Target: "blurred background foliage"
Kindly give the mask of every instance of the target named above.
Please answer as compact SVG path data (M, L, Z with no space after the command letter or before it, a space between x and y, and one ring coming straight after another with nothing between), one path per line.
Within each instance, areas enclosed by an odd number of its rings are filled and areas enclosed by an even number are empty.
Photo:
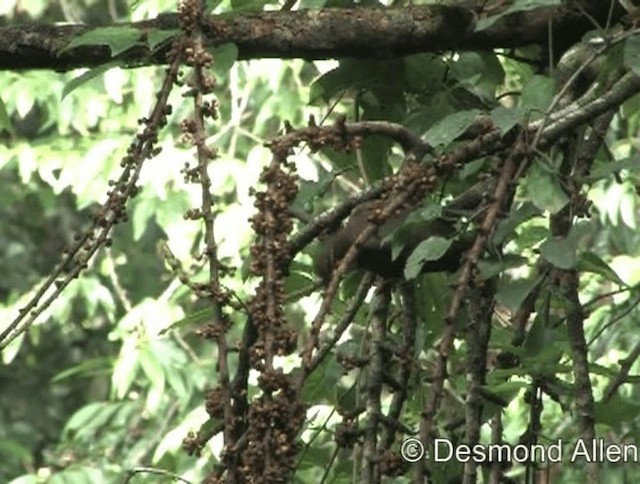
M169 469L195 482L203 477L201 463L180 450L182 439L208 419L201 398L213 375L212 346L193 334L200 320L185 318L196 311L193 298L168 270L161 256L160 242L165 242L186 268L199 269L194 259L201 236L199 224L182 219L185 209L199 205L199 187L186 184L180 171L193 156L191 147L180 142L177 123L162 132L162 152L141 176L144 189L129 209L129 221L118 228L112 247L98 256L81 279L77 279L27 335L3 353L4 362L0 370L0 482L114 482L123 478L124 470L143 464ZM62 250L88 222L92 210L107 197L108 181L118 172L119 163L138 127L136 120L148 114L163 74L162 66L129 70L114 68L78 87L63 98L65 86L84 71L62 74L51 72L1 72L2 98L12 125L0 133L0 267L4 275L0 281L0 313L3 323L62 258ZM299 125L315 108L307 108L309 87L319 69L302 61L283 62L275 60L234 63L235 49L232 45L216 49L216 73L220 88L220 118L209 140L220 150L212 176L220 214L217 225L221 257L229 264L240 268L248 254L250 231L248 220L255 210L248 193L271 154L261 145L281 128L283 118ZM127 10L125 2L67 0L1 2L6 22L79 20L99 24L112 24L111 10L118 12L114 20L142 20L176 8L175 1L137 1ZM172 99L175 121L185 117L189 109L176 91ZM229 283L242 296L249 290L239 276ZM132 482L160 482L161 477L138 475ZM179 329L164 334L160 332L181 320Z
M199 187L185 183L179 169L194 155L181 141L176 122L161 132L162 153L148 163L142 177L143 190L130 207L128 223L118 226L112 247L95 258L81 279L75 281L29 331L2 353L0 383L0 482L28 483L116 482L137 465L169 470L195 483L202 479L211 456L190 457L180 448L183 437L207 420L202 397L215 375L213 347L194 333L203 317L194 298L169 270L161 255L167 246L188 271L201 272L197 255L202 237L200 224L182 218L186 208L199 206ZM271 155L262 143L281 132L283 119L299 127L313 114L317 121L343 113L351 119L384 119L401 123L447 147L451 143L452 113L469 117L482 110L546 108L553 94L553 81L532 67L494 53L420 54L385 62L357 60L311 62L270 60L235 62L235 46L225 45L215 50L220 118L209 133L220 154L211 167L220 216L216 225L222 261L239 270L224 282L242 297L251 293L253 281L245 279L253 202L248 194ZM0 321L7 321L61 259L63 247L87 224L92 210L105 198L109 179L113 177L142 116L147 116L163 73L161 66L128 70L112 68L66 94L65 87L83 72L0 72L1 95L10 122L0 134ZM606 138L612 153L600 152L590 193L594 208L574 247L547 247L548 257L560 259L589 251L598 268L582 276L582 297L590 311L586 336L592 343L592 361L602 368L593 378L596 396L601 395L612 368L637 340L640 269L637 193L640 160L637 155L638 99L629 101ZM298 207L314 213L363 184L363 174L370 183L389 174L402 159L387 139L367 138L359 154L299 151L294 156L302 179ZM69 21L106 25L116 21L147 19L176 8L175 1L63 0L4 0L0 5L3 23L37 20L46 22ZM302 454L298 477L301 482L317 482L330 458L335 401L354 398L340 367L332 359L309 384L310 422L303 439L312 443ZM629 386L597 425L640 442L638 388ZM550 233L538 211L531 209L518 223L508 251L533 258ZM553 161L530 173L522 196L541 210L556 207L562 194L547 177ZM557 359L540 353L552 338L562 354L568 343L542 328L526 343L524 356L562 376ZM505 307L516 307L526 293L513 283L531 284L531 268L525 264L512 272L498 294ZM551 401L544 409L550 440L573 435L563 406ZM507 409L506 439L516 439L526 429L528 406L515 399ZM276 1L209 1L216 12L278 7ZM424 311L436 316L443 308L437 278L424 281ZM310 258L298 258L288 286L291 292L311 283ZM290 307L290 321L300 326L319 299L311 296ZM349 482L350 459L338 456L333 469L334 482ZM173 121L187 116L190 108L175 91ZM473 165L450 183L467 186L474 178ZM131 482L164 482L158 475L138 474ZM239 314L229 340L240 339L243 320ZM410 403L418 419L423 396L418 391ZM438 329L435 325L423 334L425 348L432 343ZM215 437L208 448L215 457L221 450L221 440ZM362 336L356 332L343 345L356 344ZM325 2L309 0L302 7L321 7ZM332 183L337 171L344 176L338 188ZM610 476L632 472L616 468ZM367 161L359 171L357 156ZM444 131L437 125L448 118ZM610 156L619 164L612 170ZM342 0L331 5L350 6ZM601 267L613 268L615 277Z

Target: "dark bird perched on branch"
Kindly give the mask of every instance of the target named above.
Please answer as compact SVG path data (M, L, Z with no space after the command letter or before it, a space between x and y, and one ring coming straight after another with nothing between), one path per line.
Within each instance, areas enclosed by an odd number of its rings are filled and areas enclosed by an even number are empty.
M420 243L434 236L450 240L454 239L451 244L438 259L425 261L420 270L424 273L445 271L454 272L460 267L462 254L469 248L474 239L474 232L467 232L456 238L457 230L455 222L461 211L477 210L486 194L490 193L494 184L494 180L486 180L471 187L445 207L441 217L426 221L407 223L412 210L401 211L388 219L359 248L355 264L356 268L372 272L381 276L389 278L403 277L408 258ZM379 206L379 201L368 201L355 208L346 223L321 241L320 249L314 256L314 271L324 282L328 282L335 267L347 252L355 240L366 227L374 210ZM396 258L392 257L392 235L398 229L402 233L399 238L403 245Z

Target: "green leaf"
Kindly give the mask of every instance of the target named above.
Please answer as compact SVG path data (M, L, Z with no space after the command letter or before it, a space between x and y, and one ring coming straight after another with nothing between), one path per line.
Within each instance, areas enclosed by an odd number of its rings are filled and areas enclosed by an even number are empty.
M526 110L520 107L509 108L502 106L498 106L491 111L490 116L494 124L500 131L503 135L510 131L517 123L524 119L526 115Z
M585 179L586 182L593 182L608 177L614 173L618 173L622 170L628 170L635 173L640 173L640 156L634 156L610 162L598 164Z
M303 456L298 463L296 470L296 477L298 477L297 482L312 482L313 478L306 480L300 480L300 476L298 474L307 470L317 470L319 462L329 462L331 459L331 450L327 447L316 447L308 446L303 452ZM316 474L310 474L313 476Z
M570 200L558 183L556 177L547 171L543 170L540 164L535 164L529 171L527 175L527 194L536 206L543 210L547 210L552 214L556 213L564 207Z
M640 414L640 405L633 401L623 397L618 394L614 394L610 399L605 402L596 402L595 407L595 415L597 423L604 424L615 427L619 426L622 423L634 421Z
M310 271L291 270L289 275L285 281L285 285L284 289L286 295L290 295L297 292L306 287L310 287L314 282L313 278L309 278Z
M460 109L452 105L453 101L448 93L445 89L441 89L429 95L429 101L425 105L419 106L406 117L406 124L408 128L420 132L424 132L426 128L430 127L446 116L452 114Z
M441 273L428 273L420 276L417 281L416 288L416 303L418 316L421 320L431 322L427 325L419 325L415 340L415 347L428 349L441 334L443 323L443 318L448 306L448 295L446 285L446 276Z
M509 402L513 400L521 390L529 387L528 383L524 381L501 381L497 383L485 385L485 387L490 393L500 397L503 400Z
M538 314L535 319L528 333L523 347L524 349L523 361L524 366L530 369L530 373L543 373L561 371L558 367L558 363L567 346L566 335L564 328L548 328L544 317Z
M429 203L423 208L416 212L414 212L407 217L407 223L415 223L413 222L422 223L432 221L438 219L442 214L442 207L438 204L434 202Z
M233 43L225 43L215 48L213 53L214 59L213 68L216 76L223 76L229 71L238 58L238 47Z
M113 67L118 66L118 62L109 62L106 64L102 64L102 65L89 70L72 79L66 84L62 90L62 96L60 100L64 99L67 95L72 92L76 89L92 79L106 72Z
M89 377L107 375L110 373L111 365L110 359L105 357L98 358L92 358L82 362L70 368L68 368L55 375L51 380L52 383L57 383L73 377Z
M478 267L482 279L485 280L495 277L495 276L512 268L524 266L528 264L529 260L524 256L513 254L505 254L499 259L483 259L478 262Z
M6 130L12 135L16 135L14 130L4 102L2 98L0 98L0 131Z
M300 179L298 192L296 198L293 203L293 206L305 212L309 212L313 211L314 203L322 199L323 195L329 191L337 176L342 175L345 170L326 171L322 166L319 166L317 180L310 180ZM332 158L330 160L333 165L337 165ZM341 158L336 161L343 161Z
M620 114L622 119L628 119L636 114L640 109L640 94L635 94L622 103Z
M113 299L113 294L97 279L84 278L86 279L78 280L78 294L82 296L85 302L87 314L90 317L95 317L98 309L100 307L113 316L115 309L115 302Z
M509 278L504 278L499 281L498 290L496 296L496 300L507 308L513 313L515 313L521 304L534 287L538 284L538 279L521 279L513 280Z
M309 100L309 104L317 104L322 101L329 101L337 94L347 89L365 87L369 88L380 83L380 78L389 73L384 71L381 63L376 61L351 59L340 60L340 65L334 69L327 72L315 80L310 89Z
M111 419L116 414L120 407L120 404L105 402L95 402L88 404L76 411L73 415L67 422L63 431L63 435L89 428L96 429Z
M137 374L139 363L139 349L136 344L132 339L126 339L122 346L118 358L115 362L111 379L112 383L112 390L117 398L122 399L128 392Z
M152 387L159 391L163 391L165 384L165 375L160 360L161 357L156 350L157 346L153 344L153 341L150 341L145 345L140 348L139 363L143 371L149 380Z
M556 267L567 270L576 266L577 262L577 255L576 253L577 247L574 241L568 238L560 238L557 237L546 240L540 247L540 253L550 262Z
M2 361L6 364L11 363L18 353L22 347L25 336L24 332L20 334L4 348L3 348L1 353Z
M416 247L407 260L404 272L404 276L408 280L414 279L420 272L425 262L440 259L446 252L452 244L452 240L437 236L435 236L423 241Z
M640 36L634 35L625 40L624 44L623 55L623 59L624 65L633 71L636 75L640 75Z
M522 108L532 112L543 113L550 105L555 94L555 81L547 76L535 75L529 80L523 88L520 99L520 104Z
M578 248L585 238L589 238L592 232L592 226L588 223L580 223L572 227L569 235L565 238L556 237L547 239L540 247L540 252L542 256L554 265L562 269L570 269L576 267L578 260Z
M108 26L110 27L98 27L90 30L79 36L74 38L67 46L59 52L62 53L77 47L87 45L105 45L109 47L111 52L111 56L114 57L138 44L141 37L141 31L135 28L122 26L118 27Z
M173 323L159 332L159 335L163 335L171 330L179 328L188 325L192 325L196 326L212 320L212 312L211 308L204 308L195 311L191 313L183 318Z
M461 52L455 62L451 63L450 68L450 76L458 81L459 85L463 87L486 102L491 103L495 102L495 98L496 88L503 83L505 74L504 69L494 52Z
M408 242L415 240L416 233L420 233L423 226L427 223L436 219L442 215L442 207L436 203L429 203L429 205L419 210L412 212L400 225L390 226L391 230L388 234L384 236L381 242L384 245L391 246L392 252L392 260L395 260L400 254Z
M156 213L159 209L156 197L148 191L142 191L140 196L136 197L135 203L133 209L132 225L133 227L133 240L137 242L141 238L148 226L151 218L156 216ZM175 204L165 203L161 205L161 212L172 210L175 211ZM175 216L175 212L171 214Z
M429 94L441 87L442 81L445 75L446 65L439 56L429 53L421 53L407 56L403 58L404 76L406 80L408 87L411 91L418 92L422 94Z
M524 222L534 217L541 215L541 210L532 203L528 202L525 202L510 213L508 217L500 222L491 237L491 242L494 244L501 244L513 239L516 234L515 231L518 226Z
M171 30L153 30L148 34L147 41L148 45L151 50L180 34L182 32L178 29L173 29Z
M11 480L9 484L39 484L41 483L41 479L40 479L34 474L26 474ZM28 461L23 461L26 462Z
M3 456L3 460L8 457L18 459L25 463L31 463L33 460L32 450L27 447L22 445L18 442L12 440L4 439L0 439L0 456Z
M462 134L474 121L479 113L478 109L477 110L463 111L454 113L446 117L438 122L428 130L423 139L432 146L445 146Z
M335 395L335 388L339 380L344 375L344 369L336 360L334 355L330 354L325 359L305 381L304 387L302 392L304 401L311 402L315 404L326 403L333 403ZM353 341L344 342L347 347L353 345ZM341 347L343 352L346 347Z
M547 339L545 333L546 333L543 320L538 314L533 321L533 323L529 329L522 350L523 348L522 358L529 358L534 357L546 347Z
M509 8L502 11L499 14L481 19L476 23L476 31L481 31L490 27L498 20L503 17L517 12L533 10L549 7L559 6L562 4L562 0L515 0Z
M591 272L600 275L606 279L622 286L626 286L626 282L622 281L614 270L596 254L592 252L584 252L579 256L577 267L578 271L583 272Z
M48 484L82 484L90 482L105 482L106 477L103 471L95 468L73 466L61 472L57 472L50 477L47 481Z

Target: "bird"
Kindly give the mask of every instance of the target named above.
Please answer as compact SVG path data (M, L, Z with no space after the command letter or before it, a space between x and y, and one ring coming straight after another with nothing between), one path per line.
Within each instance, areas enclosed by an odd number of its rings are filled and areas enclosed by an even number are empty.
M458 232L455 221L441 217L426 221L405 223L412 210L404 210L389 217L359 248L355 263L355 268L371 272L386 278L402 278L408 258L417 246L423 241L435 236L450 239L454 238ZM379 206L379 202L374 200L362 203L353 210L346 223L321 241L319 249L313 259L315 272L325 284L329 281L337 264L346 254L356 239L370 222L371 215ZM440 258L423 262L421 273L442 272L455 272L460 266L462 255L470 246L474 238L468 233L463 236L455 239ZM393 240L392 234L400 230L399 239L405 244L396 257L393 257Z

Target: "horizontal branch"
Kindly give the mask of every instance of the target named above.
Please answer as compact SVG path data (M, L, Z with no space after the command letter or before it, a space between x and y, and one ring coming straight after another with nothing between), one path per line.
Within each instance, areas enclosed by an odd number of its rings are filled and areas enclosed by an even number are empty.
M547 45L549 25L553 28L554 47L563 48L579 40L585 32L594 28L594 20L605 26L609 12L609 2L600 0L581 0L571 3L581 8L558 7L519 12L504 16L484 31L475 32L478 20L497 12L478 12L471 7L435 5L404 8L371 8L254 12L234 13L208 17L203 28L208 45L216 46L231 42L239 48L239 59L274 58L303 58L307 60L349 57L382 59L422 52L436 52L446 50L488 50L500 47L516 47L533 44ZM83 67L94 67L113 60L107 46L83 46L59 53L72 39L92 29L85 25L56 25L28 24L0 28L0 69L8 70L29 69L50 69L61 71ZM144 65L165 64L168 45L151 53L142 43L118 56L124 66L132 67ZM151 31L174 30L179 28L178 14L163 14L153 20L113 26L139 29L142 37ZM622 15L622 10L618 8L613 20Z

